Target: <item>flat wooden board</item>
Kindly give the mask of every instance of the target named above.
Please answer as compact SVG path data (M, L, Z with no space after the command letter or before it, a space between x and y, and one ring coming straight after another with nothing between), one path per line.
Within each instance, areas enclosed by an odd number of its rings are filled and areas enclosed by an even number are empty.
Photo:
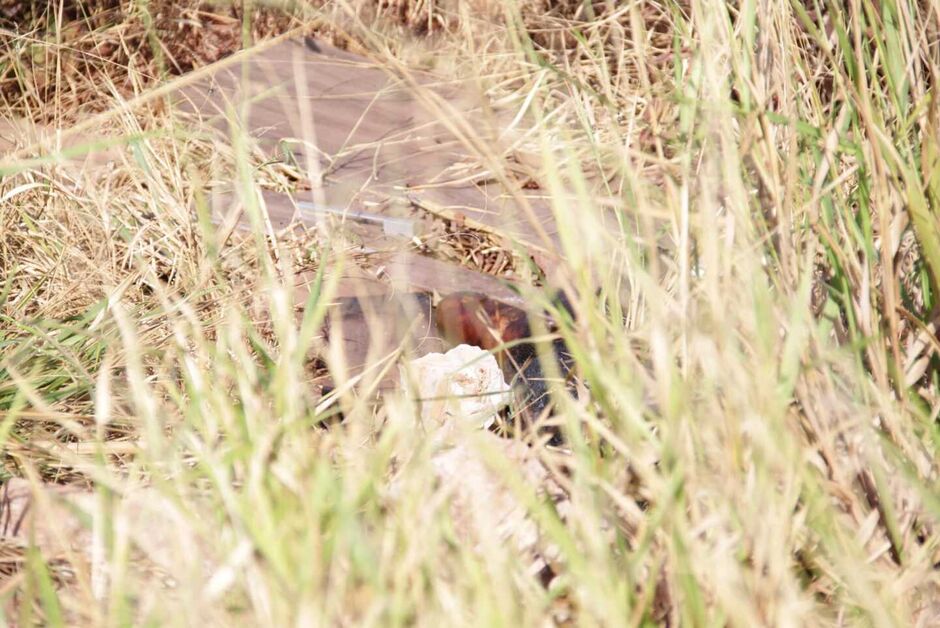
M326 340L333 349L332 369L343 368L345 373L332 373L339 381L343 381L362 372L364 368L380 363L386 357L399 352L410 358L444 350L444 343L438 334L435 326L430 295L419 293L389 293L384 295L374 295L339 299L331 309L324 332ZM397 384L398 368L391 368L379 382L379 388L394 388Z
M474 180L465 165L478 161L438 117L424 110L408 86L368 59L309 41L286 41L249 57L243 64L227 64L181 92L179 102L183 109L217 121L220 126L232 125L245 102L247 115L238 122L276 159L294 159L316 179L323 175L323 185L303 199L345 208L395 212L417 200L469 217L520 241L544 246L535 226L510 193L492 180ZM420 83L440 95L457 111L471 121L474 129L494 147L503 123L490 122L472 91L462 84L423 74ZM555 233L550 209L539 190L520 190L541 228L552 237ZM297 217L286 208L272 207L271 221L284 222Z

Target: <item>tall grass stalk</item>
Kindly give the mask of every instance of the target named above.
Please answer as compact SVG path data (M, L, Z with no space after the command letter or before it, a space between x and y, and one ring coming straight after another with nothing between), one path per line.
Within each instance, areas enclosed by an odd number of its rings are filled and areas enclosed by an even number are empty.
M418 101L441 117L490 174L521 199L512 168L518 153L527 156L554 212L560 261L551 282L574 295L575 320L554 309L583 385L580 400L554 387L567 451L539 451L565 488L566 508L550 502L492 442L469 433L464 440L534 521L556 577L542 583L532 555L488 528L471 544L455 528L450 495L435 479L435 444L416 424L415 409L394 393L373 404L378 379L397 355L377 355L363 377L344 380L344 356L318 333L349 257L341 237L293 240L272 232L257 190L285 185L284 173L260 155L233 113L229 133L194 132L173 111L152 105L195 78L163 78L133 95L104 84L99 96L112 106L75 127L108 135L78 149L27 144L0 162L0 427L6 476L81 486L97 492L95 561L72 553L68 568L30 548L18 575L1 587L6 622L297 625L515 625L573 621L584 625L930 625L940 618L937 476L937 291L940 284L940 157L936 87L940 12L924 2L715 0L567 3L484 1L478 5L398 2L384 14L351 1L303 8L304 19L340 30L417 91ZM448 77L464 80L517 122L498 143L411 76L413 64L431 58ZM220 235L208 220L208 181L234 181L250 218L251 232ZM133 499L145 487L173 531L156 549L140 541ZM3 47L0 71L28 82L23 38ZM75 158L103 147L120 155L107 170L76 168ZM309 297L295 292L296 254L318 276ZM534 312L555 308L544 288L524 287ZM324 402L311 381L328 373L337 390ZM422 39L406 34L418 23L435 31Z

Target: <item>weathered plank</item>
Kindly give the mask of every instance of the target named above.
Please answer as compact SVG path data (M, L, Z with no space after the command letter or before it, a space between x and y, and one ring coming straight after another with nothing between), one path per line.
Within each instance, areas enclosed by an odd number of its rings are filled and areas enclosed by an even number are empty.
M320 44L308 45L301 41L288 41L251 56L243 65L226 66L182 91L181 107L226 124L239 112L246 114L238 123L276 157L294 159L311 174L315 189L302 199L355 209L381 207L388 211L396 205L407 205L417 198L485 224L505 235L541 247L540 228L551 236L555 233L550 209L538 190L516 190L517 197L492 180L468 180L466 169L460 166L476 159L440 118L424 110L407 86L370 60ZM421 79L475 124L473 128L485 135L489 126L470 90L427 74ZM521 210L516 200L522 195L537 219L538 225L532 224L530 212ZM272 223L289 219L278 206L271 209Z

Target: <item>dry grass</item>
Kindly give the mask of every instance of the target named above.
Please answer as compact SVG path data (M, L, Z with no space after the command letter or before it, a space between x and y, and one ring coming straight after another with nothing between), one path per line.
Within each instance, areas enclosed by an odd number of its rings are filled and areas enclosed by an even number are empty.
M43 557L12 541L4 546L3 612L9 623L413 624L932 625L940 619L937 453L940 406L936 301L940 263L940 146L937 139L938 11L929 3L584 2L343 2L246 18L236 9L187 3L76 3L32 12L31 3L0 4L0 84L4 114L64 126L94 110L115 112L99 135L116 139L106 167L82 168L74 161L3 161L0 175L0 427L5 475L94 488L94 551ZM446 489L435 481L435 442L414 426L414 411L392 394L375 406L370 393L387 360L323 400L309 383L325 371L337 378L341 359L317 334L344 254L342 244L316 232L292 245L262 231L224 238L208 222L204 199L209 182L236 181L244 190L285 187L300 175L268 163L238 136L183 132L183 121L155 101L128 112L127 100L250 40L306 19L384 60L398 75L426 66L477 85L502 111L524 111L504 143L485 143L468 131L480 170L509 186L539 184L552 199L562 253L555 280L576 295L577 321L560 325L583 382L581 399L555 389L568 448L532 450L564 497L562 507L493 441L466 434L466 443L507 488L540 535L524 549L486 528L469 540L455 527ZM157 496L178 540L156 551L137 536L132 498L144 484ZM434 252L491 271L495 240L475 245L451 227ZM321 270L322 290L295 303L294 273ZM540 289L525 292L538 309L551 306ZM160 571L143 569L145 552L156 552Z

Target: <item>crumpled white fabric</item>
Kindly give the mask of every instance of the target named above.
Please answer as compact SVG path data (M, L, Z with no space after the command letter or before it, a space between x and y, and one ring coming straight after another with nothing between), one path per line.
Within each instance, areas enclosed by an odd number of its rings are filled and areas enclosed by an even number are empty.
M468 345L460 345L445 353L431 353L402 365L400 372L401 384L408 397L419 404L421 421L428 430L456 421L463 427L488 427L495 421L499 411L511 401L511 391L494 356L481 348Z

